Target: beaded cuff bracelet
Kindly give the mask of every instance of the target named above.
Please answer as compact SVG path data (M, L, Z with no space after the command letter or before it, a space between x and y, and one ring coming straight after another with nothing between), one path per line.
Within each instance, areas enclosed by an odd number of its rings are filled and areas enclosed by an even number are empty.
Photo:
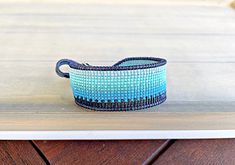
M70 82L72 87L75 100L77 104L83 107L95 110L117 111L138 110L158 105L166 100L166 61L165 59L150 57L133 57L124 59L111 66L92 66L88 64L81 64L74 61L73 60L63 59L57 62L56 67L56 73L61 77L70 78ZM63 73L59 68L63 65L70 65L69 73Z

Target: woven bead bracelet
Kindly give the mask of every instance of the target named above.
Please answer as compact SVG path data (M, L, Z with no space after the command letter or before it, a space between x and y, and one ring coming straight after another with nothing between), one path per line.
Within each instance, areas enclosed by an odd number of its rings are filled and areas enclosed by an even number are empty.
M161 104L166 100L166 61L165 59L150 57L133 57L124 59L111 66L92 66L88 64L81 64L74 61L73 60L63 59L57 62L56 67L56 73L61 77L70 78L70 81L76 103L83 107L95 110L118 111L137 110L147 108ZM63 73L59 68L63 65L69 65L69 73Z

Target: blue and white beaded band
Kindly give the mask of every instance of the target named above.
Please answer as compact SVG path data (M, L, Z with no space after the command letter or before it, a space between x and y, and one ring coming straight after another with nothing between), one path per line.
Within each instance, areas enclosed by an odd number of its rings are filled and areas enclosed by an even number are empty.
M116 111L129 110L135 110L142 109L154 106L160 104L166 100L166 61L165 59L150 57L134 57L122 60L112 66L92 66L88 64L80 64L74 61L66 59L63 59L57 62L56 71L59 76L63 77L70 78L71 85L73 90L75 101L78 105L91 109L96 110ZM59 70L60 66L65 64L70 66L69 73L64 73Z

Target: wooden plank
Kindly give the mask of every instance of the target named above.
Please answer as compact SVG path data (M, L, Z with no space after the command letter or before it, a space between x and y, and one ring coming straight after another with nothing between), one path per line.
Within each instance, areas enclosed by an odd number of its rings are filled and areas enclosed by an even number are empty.
M233 42L235 38L233 35L224 36L216 35L198 35L196 34L191 36L179 35L157 36L153 37L145 35L143 36L136 34L136 36L125 35L121 36L115 35L108 37L109 34L103 35L91 35L60 33L60 35L56 34L33 34L27 33L25 34L0 34L1 38L0 39L1 63L8 61L19 62L23 61L40 62L53 62L53 67L56 60L63 58L68 58L76 60L80 62L86 62L99 65L110 64L110 65L126 57L137 56L156 56L165 58L170 62L179 63L192 62L190 63L220 62L224 63L227 62L231 63L235 61L233 53L235 50Z
M235 24L234 22L235 14L232 9L223 7L183 6L172 6L166 5L154 6L146 4L142 6L110 5L85 5L73 4L55 5L45 4L43 5L25 4L19 5L0 5L0 15L1 21L0 36L0 49L2 60L10 61L33 60L54 61L60 58L67 57L89 62L91 61L98 62L103 61L112 62L128 56L162 56L173 62L203 62L207 61L218 62L223 62L234 61L234 57L232 53L235 49L233 45Z
M17 14L4 6L0 5L1 10L0 14L1 18L0 26L1 25L0 33L23 33L27 32L32 33L76 33L86 35L88 34L93 35L103 34L116 35L136 35L134 34L143 35L150 35L151 38L157 35L186 34L190 35L195 34L234 34L233 27L234 29L234 22L232 22L235 15L232 8L218 7L199 7L191 6L185 7L184 5L180 6L169 6L165 5L153 6L149 5L143 6L127 6L103 5L99 6L89 5L78 5L75 4L71 5L48 6L42 5L32 5L33 11L24 11L28 7L32 7L26 5L18 7ZM190 25L185 23L190 22ZM61 20L65 20L62 23ZM197 26L199 24L202 26Z
M144 141L89 141L33 141L37 145L47 158L51 164L84 164L85 161L87 165L88 164L118 164L134 164L141 164L156 150L162 145L164 141L148 141L144 140Z
M40 110L40 106L47 106L47 112L58 112L58 107L67 108L63 110L75 112L73 111L80 108L74 107L73 100L73 96L68 79L63 79L57 76L54 70L56 61L48 62L35 62L31 61L7 62L1 62L1 77L0 86L1 90L0 97L0 102L3 106L0 106L0 111L4 112L14 111L18 111L18 108L22 110L22 105L26 109L31 110L35 109ZM235 73L234 63L174 63L169 62L167 66L167 73L168 103L182 105L181 103L198 105L201 101L210 106L209 103L217 105L222 103L230 105L230 109L225 110L229 111L233 109L232 105L235 100L235 94L233 90L235 87L235 79L232 78ZM206 108L201 107L201 111L206 110ZM57 109L52 110L53 106L57 107ZM164 110L168 108L164 108L167 104L163 105L163 106ZM50 107L46 105L52 105ZM200 109L198 106L197 110Z
M234 163L235 140L233 139L227 140L229 139L223 140L179 140L177 141L155 161L154 165L163 165L167 164L182 165L195 165L208 164L219 165L223 164L224 165L230 165Z
M20 113L16 112L12 113L0 113L3 115L0 116L1 122L0 131L83 131L96 130L103 131L101 130L124 131L142 131L143 134L146 131L153 131L168 130L166 131L174 130L178 131L203 130L234 130L234 120L235 112L174 112L141 112L118 112L114 113L110 112L76 112L64 113L60 112L56 113L42 113L38 112L38 113L33 112L31 113Z
M45 163L41 157L38 154L31 144L27 141L0 141L0 163L3 164L33 164L44 165Z

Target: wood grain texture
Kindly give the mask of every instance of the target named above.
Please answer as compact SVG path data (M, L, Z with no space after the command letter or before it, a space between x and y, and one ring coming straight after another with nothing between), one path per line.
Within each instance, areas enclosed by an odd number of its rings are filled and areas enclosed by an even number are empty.
M103 164L111 164L115 165L122 164L141 164L157 149L162 145L164 141L143 141L33 141L40 149L45 155L51 164L84 164L85 161L87 165L98 164L96 165Z
M232 53L235 49L233 45L235 24L233 20L235 16L233 9L220 7L176 6L163 5L152 6L147 4L142 6L129 5L90 5L68 4L60 5L40 4L36 5L30 4L22 5L0 5L1 20L0 23L0 43L1 59L5 61L55 61L59 58L72 58L84 62L89 62L93 61L97 63L108 61L114 62L128 56L159 56L167 58L171 62L229 62L234 62L234 56Z
M1 66L2 70L2 79L0 83L1 92L0 95L0 103L2 103L0 110L10 110L7 106L11 106L20 102L21 104L30 103L28 108L32 108L33 104L36 108L37 103L44 102L54 104L60 104L62 103L71 105L67 108L72 108L73 94L69 82L69 80L60 78L54 72L55 62L3 62ZM235 73L234 63L199 63L201 64L193 63L170 63L169 61L167 68L167 88L168 102L187 102L192 103L196 101L200 102L227 102L231 104L235 101L235 94L233 90L235 87L235 79L231 78ZM43 100L39 100L41 96ZM187 83L187 85L181 85ZM51 113L54 110L50 110ZM46 82L42 80L47 80Z
M234 39L235 17L234 10L219 4L215 5L196 5L179 3L178 5L164 4L153 4L147 0L143 6L134 2L114 4L97 4L74 1L74 3L0 3L0 48L1 58L0 62L1 68L0 91L0 131L41 131L116 130L234 130L235 81L234 77L235 73ZM168 101L160 107L136 112L120 112L116 113L96 112L77 107L74 103L69 81L56 76L54 69L56 61L62 58L71 58L79 61L93 64L110 65L123 58L131 56L159 56L168 59L167 81L168 85Z
M234 139L227 140L223 139L225 140L179 140L174 143L163 155L162 154L156 162L155 160L155 165L190 165L211 165L209 164L218 165L229 165L234 164L235 158L234 160L235 154L235 143Z
M175 130L182 131L193 130L197 131L204 130L234 130L235 121L233 120L235 116L234 112L175 112L177 113L170 112L166 113L162 112L133 112L125 113L127 112L120 113L106 112L108 113L96 112L83 112L65 113L59 112L55 113L18 113L4 113L0 116L1 122L0 131L69 131L85 131L100 130L98 131L106 130L119 131L117 130L136 131L142 131L144 135L146 131L158 131L162 130L169 131ZM94 137L96 135L90 134ZM219 133L216 135L219 136Z
M32 146L28 141L0 141L0 163L3 164L33 164L44 165L45 163Z

